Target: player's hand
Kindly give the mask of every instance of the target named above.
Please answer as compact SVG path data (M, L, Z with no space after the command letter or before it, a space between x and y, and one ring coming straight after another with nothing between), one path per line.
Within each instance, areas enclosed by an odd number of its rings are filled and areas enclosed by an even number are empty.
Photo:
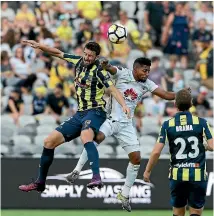
M150 183L150 176L151 172L145 171L143 175L143 180L146 182Z
M104 70L108 68L109 62L107 59L102 59L100 62L101 65Z
M39 46L40 44L33 40L24 40L23 39L22 44L31 46L31 47L36 49L40 47Z
M127 116L129 118L131 118L131 113L130 108L125 105L125 106L122 107L123 111Z

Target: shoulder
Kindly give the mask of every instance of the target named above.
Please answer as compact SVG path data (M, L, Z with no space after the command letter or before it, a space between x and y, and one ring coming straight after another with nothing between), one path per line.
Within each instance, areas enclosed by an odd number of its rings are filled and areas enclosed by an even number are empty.
M199 122L199 124L203 125L203 126L207 124L208 123L206 119L199 117L198 116ZM196 117L197 117L197 116L196 115Z
M117 69L117 74L130 75L132 74L132 70L121 66L115 66Z
M145 83L145 85L151 92L158 88L158 85L156 83L149 79L147 79Z
M169 124L169 121L174 118L170 118L170 119L163 122L162 127L162 128L167 129Z

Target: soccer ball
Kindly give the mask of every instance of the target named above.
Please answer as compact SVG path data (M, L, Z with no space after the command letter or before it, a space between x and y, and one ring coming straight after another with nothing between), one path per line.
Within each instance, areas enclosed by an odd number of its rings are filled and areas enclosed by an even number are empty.
M127 31L125 27L121 25L117 24L114 24L110 26L108 30L108 37L111 42L117 44L123 43L126 40L127 36Z

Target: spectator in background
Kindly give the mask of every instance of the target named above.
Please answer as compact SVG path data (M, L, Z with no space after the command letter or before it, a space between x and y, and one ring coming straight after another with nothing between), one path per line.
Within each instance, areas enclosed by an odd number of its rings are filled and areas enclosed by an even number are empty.
M18 47L15 51L15 56L11 58L10 62L13 68L15 74L18 78L23 79L27 78L27 77L30 73L30 69L28 64L26 62L24 56L24 52L22 47Z
M46 104L47 104L46 97L47 90L44 86L40 86L35 89L35 95L33 96L32 109L31 107L32 111L32 114L35 115L41 114L45 112Z
M182 72L177 69L174 71L173 84L173 91L176 92L177 92L184 88L184 82Z
M128 40L125 40L123 43L119 44L112 44L111 50L110 51L110 55L113 60L114 61L118 61L123 64L125 65L127 63L127 59L129 55L131 49L128 43Z
M102 8L101 6L101 2L99 1L78 1L77 3L77 7L79 14L81 17L86 19L91 20L91 21L96 19L100 17L99 16L101 12Z
M108 12L106 11L102 11L101 15L101 19L99 24L100 32L101 30L101 35L102 39L107 40L108 40L108 35L107 37L108 29L112 23L111 20L111 18Z
M20 116L24 114L24 105L21 94L20 90L16 89L15 89L13 90L12 90L9 97L8 104L5 111L7 112L5 113L9 113L9 114L14 120L15 124L18 124L18 120Z
M103 39L102 38L101 31L98 29L97 28L94 32L93 36L93 40L98 43L101 47L101 51L100 56L103 57L104 57L108 58L110 54L109 45L110 47L109 41L107 41Z
M55 58L56 65L53 65L50 71L50 76L48 85L49 89L53 90L57 85L57 84L61 84L63 87L63 92L66 97L69 97L70 95L70 90L68 81L69 79L69 71L67 67L67 62L61 59L57 58Z
M30 22L26 20L26 21L23 20L21 25L20 26L20 31L21 35L19 36L24 37L30 40L35 40L36 37L36 33L34 31L34 27L32 27L30 23L28 23Z
M162 33L162 27L164 19L164 9L162 3L162 2L155 1L153 2L148 2L146 5L146 9L144 13L144 19L145 27L145 31L150 33L152 35L151 37L156 47L160 47L161 46L160 41L160 36Z
M76 34L77 46L81 46L82 44L86 43L93 38L93 30L92 32L93 27L91 21L89 20L85 20L84 22L80 23L80 28L78 32Z
M67 18L66 15L60 15L61 25L57 28L56 33L56 34L62 42L62 47L63 45L64 50L69 51L70 46L71 48L72 36L73 36L72 33L72 28L69 24L68 16Z
M165 47L164 49L164 53L176 55L180 57L181 59L181 64L182 68L187 68L187 62L188 48L189 30L189 26L192 26L191 16L190 18L186 12L185 7L185 3L178 2L176 5L175 12L170 14L168 17L162 36L162 43ZM169 36L170 30L172 28L172 32Z
M16 20L18 23L22 23L24 20L24 22L28 21L26 22L30 23L31 26L35 26L36 24L36 17L33 12L33 11L29 9L27 4L26 3L22 3L20 9L18 9L18 11L16 15Z
M130 32L137 30L137 26L135 22L131 19L128 18L127 13L126 11L120 11L119 14L119 20L115 22L117 23L115 24L120 24L124 26L125 27L126 27L128 33L132 33Z
M149 79L150 79L154 82L160 87L160 86L164 89L166 90L166 86L165 73L164 68L163 70L160 66L160 58L158 57L152 57L151 62L152 60L151 71L150 69Z
M12 71L12 67L10 63L10 59L7 52L6 51L2 51L1 54L1 81L4 87L9 85L11 79L15 79L13 69ZM13 82L12 85L14 84ZM9 83L8 81L9 79Z
M159 125L161 125L165 107L165 102L159 97L155 95L153 95L152 98L149 98L144 100L145 108L145 114L148 116L157 117Z
M15 17L15 13L14 10L8 7L8 2L4 1L2 1L1 4L1 18L5 17L6 18L11 21L14 21Z
M213 116L213 112L207 99L205 98L207 98L208 90L206 87L202 86L201 86L199 90L199 95L198 93L197 97L193 98L193 104L196 109L198 116L203 117L209 117Z
M206 19L207 23L206 29L208 30L212 30L213 28L213 12L210 11L209 7L209 3L212 3L210 2L200 2L199 10L196 10L195 14L194 15L194 19L195 23L199 23L197 22L202 19Z
M210 31L206 30L207 22L205 18L203 18L198 21L198 27L194 32L192 37L193 43L196 49L197 53L200 53L202 50L202 46L203 48L202 44L201 44L204 39L208 38L212 40L212 33Z
M48 95L47 98L47 106L44 114L49 114L53 116L56 120L57 123L60 123L60 117L63 113L63 109L65 106L66 110L65 115L68 116L69 114L69 104L67 98L64 96L63 91L63 85L58 83L54 90L54 92Z
M103 4L103 9L108 12L109 16L110 16L112 21L114 21L118 20L118 12L120 9L120 2L118 1L104 1L102 2Z
M173 55L172 54L169 58L169 67L170 68L166 69L165 81L166 80L167 91L174 91L172 90L173 88L173 81L174 71L176 67L177 59L177 57Z
M202 51L199 56L199 60L197 63L196 67L196 71L199 71L201 76L201 83L210 89L213 89L213 48L211 43L212 35L207 34L206 37L202 37L200 40L202 48Z
M16 35L16 33L14 29L8 29L8 30L4 36L3 37L1 42L2 44L2 46L4 46L3 50L6 50L10 56L12 53L12 51L13 47L19 42L16 39L15 33Z
M42 20L43 21L45 26L49 29L51 29L51 27L54 23L54 13L51 7L47 7L47 3L45 2L40 2L40 3L39 7L35 9L36 17L38 21L38 22Z

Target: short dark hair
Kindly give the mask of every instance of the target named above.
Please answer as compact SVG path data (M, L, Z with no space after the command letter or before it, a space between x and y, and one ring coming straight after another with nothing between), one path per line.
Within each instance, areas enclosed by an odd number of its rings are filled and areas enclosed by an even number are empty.
M188 111L189 109L192 105L192 98L191 94L188 90L184 89L181 90L176 93L175 102L176 105L180 112L181 111Z
M151 60L152 62L159 61L160 61L160 58L157 56L153 56Z
M133 66L137 66L135 65L138 64L141 66L144 65L151 66L151 60L147 58L141 57L139 58L137 58L134 62Z
M98 55L99 55L101 51L101 48L99 44L93 41L91 41L87 43L84 48L86 48L90 50L95 52L97 56Z
M60 83L58 83L55 88L57 88L63 90L63 85Z

